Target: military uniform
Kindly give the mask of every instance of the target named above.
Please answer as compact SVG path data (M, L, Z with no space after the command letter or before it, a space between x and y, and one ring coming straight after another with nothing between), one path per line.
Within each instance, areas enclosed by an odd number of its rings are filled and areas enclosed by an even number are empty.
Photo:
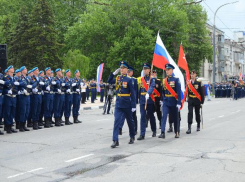
M91 103L94 103L94 101L96 98L96 85L93 81L93 83L90 83L90 88L89 86L91 93Z
M0 123L2 120L2 113L3 99L3 90L5 83L3 80L3 74L0 73ZM4 134L0 129L0 135L3 135Z
M161 99L163 103L162 109L163 115L161 122L161 136L160 134L159 138L165 138L165 130L167 118L168 114L171 115L171 120L173 121L174 125L174 129L176 136L174 137L178 138L179 137L178 135L180 131L180 125L178 117L179 116L178 111L178 110L181 106L181 87L179 79L173 76L169 76L163 80L163 92L162 99ZM170 64L166 64L165 67L167 69L174 69L174 66ZM174 91L173 93L171 90L171 89ZM166 84L165 82L166 80Z
M114 148L119 145L118 139L119 129L121 123L121 119L124 115L125 116L129 127L130 139L129 145L130 144L134 143L135 132L134 129L134 124L132 116L132 110L136 110L135 92L134 87L134 83L132 79L125 74L126 75L117 76L115 80L113 77L119 72L119 68L116 72L110 74L108 81L109 84L115 84L116 88L117 95L116 100L114 116L115 120L114 121L113 136L112 141L113 139L113 143L110 147ZM127 68L128 68L128 64L124 61L121 61L119 65L122 69Z
M155 110L157 114L157 117L159 121L159 128L161 128L161 123L162 115L160 102L162 95L162 83L160 79L155 78L155 89L158 91L159 95L155 94L155 93L153 94L155 98Z
M80 106L81 96L81 79L77 77L76 76L73 80L73 83L77 84L73 87L73 108L72 112L73 112L74 123L80 123L82 122L78 120ZM76 69L75 74L80 71L78 69L77 71Z
M188 129L186 133L189 134L191 133L191 128L193 117L193 107L195 110L196 119L197 125L197 131L200 131L200 123L201 121L200 116L200 112L201 104L205 103L204 102L204 95L202 87L203 87L202 83L199 81L195 79L195 81L191 80L189 85L188 86L188 122ZM192 85L194 87L190 87L190 84Z
M103 102L104 100L104 96L105 84L103 83L101 84L100 85L100 102Z

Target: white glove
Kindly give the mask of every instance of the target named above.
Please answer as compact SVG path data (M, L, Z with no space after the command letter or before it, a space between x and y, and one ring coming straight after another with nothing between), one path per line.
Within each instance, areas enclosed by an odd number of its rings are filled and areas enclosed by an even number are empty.
M72 87L76 86L77 84L76 83L72 83Z
M5 81L1 80L0 79L0 84L5 84Z
M25 95L26 94L28 93L27 90L24 89L23 91Z
M70 89L69 89L65 92L70 93Z
M113 72L113 75L117 75L119 73L120 69L119 67L118 69Z
M12 94L12 90L9 90L8 93L9 94L11 95Z
M56 82L54 81L50 82L53 84L51 85L56 85Z
M21 91L18 91L18 95L21 95Z
M27 85L27 88L32 88L32 85Z
M35 88L31 90L34 92L32 93L37 93L39 91L37 90L39 89Z
M44 82L40 81L42 82L39 82L40 85L44 85Z
M132 110L130 111L135 112L136 110L136 108L132 108Z
M14 82L14 85L19 86L19 82Z
M41 94L44 95L44 92L42 91L41 90Z
M160 105L163 106L163 101L160 101Z
M46 89L48 91L50 91L50 86L47 86Z
M178 112L180 110L181 106L182 105L177 105L176 107L178 108Z
M58 89L58 93L61 93L61 91L62 90Z
M80 92L80 90L78 89L76 89L76 92Z
M65 83L63 83L60 85L65 86Z
M147 101L149 99L149 95L150 94L146 93L145 98Z

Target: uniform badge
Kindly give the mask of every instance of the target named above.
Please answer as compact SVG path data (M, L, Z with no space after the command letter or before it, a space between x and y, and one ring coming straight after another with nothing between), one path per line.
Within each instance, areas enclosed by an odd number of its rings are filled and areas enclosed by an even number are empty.
M127 88L127 82L122 82L123 84L123 88Z
M160 85L156 84L156 88L160 87L158 86Z
M198 89L198 85L194 85L195 89Z

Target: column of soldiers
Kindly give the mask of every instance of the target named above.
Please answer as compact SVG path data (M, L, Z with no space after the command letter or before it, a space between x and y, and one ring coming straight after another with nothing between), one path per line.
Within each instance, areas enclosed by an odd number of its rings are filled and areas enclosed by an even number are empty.
M71 73L69 69L65 71L65 77L60 68L56 69L55 72L56 76L54 77L50 67L45 69L45 76L43 71L39 71L38 66L28 71L26 67L23 66L15 71L12 65L5 70L5 75L0 74L0 122L4 121L4 129L8 134L15 133L19 130L21 132L29 131L28 127L32 127L35 130L42 129L42 127L47 128L53 127L53 123L56 127L63 126L62 116L65 116L65 125L70 125L74 123L82 123L78 120L81 97L81 88L85 83L80 78L80 74L79 70L74 71L75 77L71 80ZM71 113L73 117L73 123L69 120ZM16 129L13 128L14 120ZM0 135L4 134L1 130ZM53 117L55 121L51 121Z
M135 135L137 135L137 129L136 104L140 104L140 112L141 116L140 121L140 131L138 139L136 140L141 141L145 139L146 126L147 122L147 118L149 118L152 132L152 137L156 137L157 131L156 120L154 112L156 112L161 132L158 138L165 139L165 131L167 119L168 117L170 127L168 132L175 132L175 138L179 138L180 134L180 109L182 105L181 100L181 87L179 79L173 76L174 65L168 64L165 65L167 77L163 80L157 79L157 75L155 70L151 71L151 65L144 63L143 66L144 76L138 81L133 76L134 69L130 66L124 60L119 63L120 68L111 73L108 79L108 84L115 84L116 92L116 99L114 117L113 137L112 138L113 142L111 148L119 147L119 139L118 135L122 135L122 129L125 119L126 119L129 129L129 135L130 137L129 144L133 144L135 140ZM196 71L191 71L191 80L187 83L188 89L187 95L188 105L188 129L185 134L191 134L191 129L193 117L193 109L195 110L197 126L197 131L200 131L201 118L200 111L204 102L204 91L202 83L196 79ZM175 126L173 131L172 123ZM121 75L117 75L120 71Z
M229 82L223 83L215 83L215 88L214 86L215 92L215 98L228 98L232 97L236 100L240 98L244 98L245 96L245 84L240 82L237 79L236 81L232 81L230 84Z

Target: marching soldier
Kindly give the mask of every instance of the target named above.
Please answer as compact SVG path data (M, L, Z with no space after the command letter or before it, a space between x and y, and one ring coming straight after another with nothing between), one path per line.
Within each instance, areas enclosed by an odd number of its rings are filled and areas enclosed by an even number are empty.
M196 71L191 71L191 79L188 84L187 82L188 88L188 125L188 129L186 133L189 134L191 134L191 128L193 117L193 107L195 110L196 119L197 125L197 131L200 131L200 121L201 123L200 114L200 107L201 109L203 102L204 104L204 94L201 81L198 81L196 78Z
M72 112L73 112L74 123L80 123L82 122L78 119L80 106L81 96L81 83L80 74L79 70L76 70L74 74L75 74L75 78L73 79L73 83L77 84L73 87L73 108Z
M179 79L173 76L173 70L175 67L171 64L167 64L165 65L167 77L163 80L163 95L161 103L162 104L162 108L163 116L161 122L161 135L157 138L165 138L165 130L167 118L168 114L171 115L171 120L174 124L175 138L179 138L180 126L178 117L179 115L178 111L180 110L181 106L181 87Z
M161 130L161 124L162 114L161 109L160 100L162 96L162 83L159 78L158 80L157 78L157 74L156 70L153 70L152 74L152 78L156 79L155 80L155 89L157 90L158 94L155 94L155 91L153 94L155 98L155 110L157 114L157 117L159 121L159 127Z
M91 103L95 103L94 102L96 98L96 88L97 86L95 82L94 84L94 79L92 79L90 84L91 96Z
M103 80L101 80L100 85L100 90L101 88L100 93L100 102L102 102L102 104L104 100L104 96L105 84L104 85Z
M133 80L127 76L128 67L129 67L127 63L124 61L119 62L120 68L115 71L115 72L110 74L108 81L109 84L115 84L117 93L116 103L115 108L114 117L113 140L113 144L110 146L113 148L119 146L118 136L119 132L119 127L121 123L121 119L124 115L125 116L129 127L130 139L129 144L133 144L135 139L134 123L133 120L132 116L132 112L135 112L136 108L136 106L134 84ZM120 70L121 74L121 75L116 77L116 79L112 78L119 73Z
M14 68L11 64L5 71L6 75L5 75L3 80L4 82L4 90L3 88L4 97L3 112L5 128L8 134L14 133L18 132L12 128L14 116L15 116L16 104L16 96L18 93L18 88L15 86L19 86L19 82L15 80L14 76L13 78L14 70Z
M144 73L145 76L141 78L141 84L139 92L139 98L141 117L141 125L140 136L136 139L139 140L144 140L145 136L146 128L146 112L150 119L151 127L152 133L153 131L152 137L156 137L156 122L154 114L154 103L155 99L152 93L153 93L155 86L155 79L153 78L152 77L150 81L150 73L151 67L148 63L144 63L143 65L143 69ZM147 108L145 109L146 106L145 106L147 103Z

